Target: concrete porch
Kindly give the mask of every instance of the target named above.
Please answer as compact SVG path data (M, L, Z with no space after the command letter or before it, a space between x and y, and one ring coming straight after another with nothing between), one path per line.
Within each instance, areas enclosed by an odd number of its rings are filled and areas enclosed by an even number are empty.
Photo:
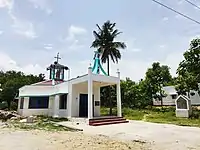
M67 107L72 109L70 110L69 111L69 118L82 118L93 119L97 119L97 117L101 117L100 112L100 107L101 103L100 96L100 88L103 87L110 85L116 85L117 89L117 116L120 117L122 116L121 111L121 101L120 80L120 73L118 72L117 71L118 77L108 76L98 74L94 74L92 73L92 69L90 66L88 69L88 74L84 76L76 78L75 80L70 81L69 93L71 93L69 99L69 107Z

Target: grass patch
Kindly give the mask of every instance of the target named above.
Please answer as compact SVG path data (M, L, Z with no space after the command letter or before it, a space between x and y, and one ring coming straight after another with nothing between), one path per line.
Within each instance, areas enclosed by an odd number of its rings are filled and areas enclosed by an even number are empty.
M37 130L54 131L67 131L71 130L69 131L73 130L66 127L59 125L55 124L57 123L55 122L66 121L68 120L64 118L55 118L43 116L37 116L37 117L34 121L34 123L23 123L18 120L11 121L11 120L6 123L8 123L8 127L13 128L15 128L27 130Z
M153 108L143 109L137 109L123 108L122 111L123 116L127 119L132 120L141 120L149 122L157 123L161 123L172 124L183 126L189 126L200 127L200 111L195 108L193 108L193 116L190 117L192 118L177 118L175 114L175 107L162 107L164 108L158 107L151 107ZM101 108L101 112L103 115L108 114L109 114L109 108ZM113 109L113 114L116 115L116 108Z

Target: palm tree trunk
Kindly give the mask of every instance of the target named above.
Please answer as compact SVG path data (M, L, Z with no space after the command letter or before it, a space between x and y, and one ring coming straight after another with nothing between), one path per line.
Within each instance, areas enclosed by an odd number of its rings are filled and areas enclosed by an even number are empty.
M112 106L113 108L112 104L111 93L111 88L112 87L108 86L108 90L109 96L108 94L110 108L109 113L109 115L112 115ZM108 77L110 75L109 64L109 57L108 55L107 62L107 71Z
M109 57L108 55L107 62L107 71L108 77L110 75L109 62Z

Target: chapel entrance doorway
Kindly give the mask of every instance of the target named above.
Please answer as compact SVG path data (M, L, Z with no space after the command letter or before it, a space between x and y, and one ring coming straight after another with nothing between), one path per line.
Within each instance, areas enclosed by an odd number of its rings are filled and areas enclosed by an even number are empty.
M83 117L87 118L88 116L88 94L80 94L79 97L79 117ZM94 94L93 96L93 117L94 115Z

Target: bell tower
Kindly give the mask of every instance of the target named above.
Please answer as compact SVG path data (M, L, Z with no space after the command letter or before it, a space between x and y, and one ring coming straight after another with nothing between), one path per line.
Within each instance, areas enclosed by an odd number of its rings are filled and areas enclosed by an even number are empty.
M59 52L56 57L53 58L56 58L56 61L47 68L48 71L50 71L49 78L49 79L57 81L63 81L64 79L65 74L65 70L69 70L70 69L66 66L59 64L59 59L61 59L59 56Z

